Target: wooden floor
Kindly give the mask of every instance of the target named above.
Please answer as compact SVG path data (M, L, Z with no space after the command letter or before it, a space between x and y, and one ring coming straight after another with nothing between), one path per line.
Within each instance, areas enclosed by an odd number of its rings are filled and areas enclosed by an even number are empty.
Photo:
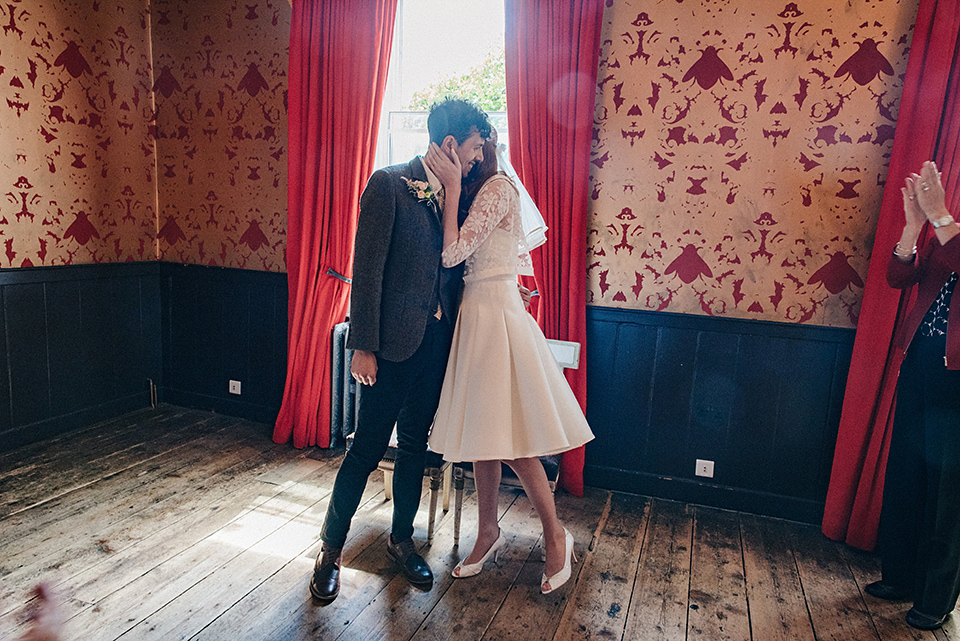
M345 551L342 595L331 605L319 608L308 596L307 585L318 546L318 535L342 452L272 444L269 426L163 405L0 456L0 639L14 639L23 632L30 590L39 580L53 584L64 602L66 639L143 639L276 640L307 639L536 639L839 640L960 640L957 614L941 631L920 633L901 621L908 604L889 604L864 595L862 585L878 577L877 559L826 540L816 528L768 518L592 489L583 500L558 493L558 511L577 541L576 581L546 598L538 592L542 569L538 522L527 497L510 489L501 491L502 528L510 540L505 555L476 578L454 581L449 571L472 544L476 502L471 491L465 503L461 551L453 548L452 513L442 516L433 545L421 548L438 578L429 593L410 588L384 552L392 505L384 499L379 471L371 479ZM426 540L426 491L414 538Z

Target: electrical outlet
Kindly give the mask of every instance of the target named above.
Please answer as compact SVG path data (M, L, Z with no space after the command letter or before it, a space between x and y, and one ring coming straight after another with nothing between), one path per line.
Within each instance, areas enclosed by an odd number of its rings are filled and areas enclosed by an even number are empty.
M711 478L714 476L714 461L697 459L696 462L696 468L695 472L696 476Z
M241 395L241 381L231 380L229 382L229 394Z

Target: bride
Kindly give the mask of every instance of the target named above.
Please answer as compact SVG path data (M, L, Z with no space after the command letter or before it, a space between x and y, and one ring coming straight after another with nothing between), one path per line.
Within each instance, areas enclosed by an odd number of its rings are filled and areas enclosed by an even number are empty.
M474 550L453 569L453 576L460 579L479 574L485 561L496 556L507 541L497 522L501 462L508 464L520 480L541 521L546 554L541 589L547 595L568 581L575 557L573 536L559 523L552 493L540 458L576 448L594 438L579 405L562 374L538 325L525 309L517 285L517 273L533 274L521 217L520 192L510 177L499 171L495 131L483 147L483 160L461 188L460 162L446 140L444 148L432 143L424 162L442 182L445 194L443 210L443 266L450 267L466 261L464 276L465 285L437 415L428 444L450 462L472 461L478 497L479 525ZM460 206L470 207L461 229L457 221Z

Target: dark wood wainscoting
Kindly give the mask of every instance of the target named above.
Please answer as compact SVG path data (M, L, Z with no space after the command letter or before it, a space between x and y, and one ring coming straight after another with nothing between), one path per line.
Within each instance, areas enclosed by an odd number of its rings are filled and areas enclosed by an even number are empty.
M279 273L185 265L163 264L163 350L164 378L163 401L192 408L208 410L265 423L273 423L280 408L285 380L287 323L287 282L285 273ZM241 395L230 394L227 387L230 380L241 382Z
M4 331L3 352L0 356L0 449L10 449L151 404L149 380L160 386L161 372L160 328L160 266L155 263L91 265L0 270L0 320Z
M654 312L588 307L588 418L597 438L587 446L585 480L589 485L810 522L820 522L854 336L854 330ZM697 459L714 461L714 478L695 476Z
M852 330L592 307L588 309L588 417L597 437L587 448L586 483L594 486L812 522L820 520L854 334ZM150 380L157 388L158 401L269 423L274 421L282 399L286 357L287 297L286 274L166 263L132 263L0 270L0 325L4 332L0 354L0 450L7 450L150 405ZM715 462L713 479L694 476L697 458ZM229 380L241 381L240 396L228 393Z
M151 405L150 383L156 386L158 400L269 423L275 419L282 397L286 357L286 274L150 262L11 269L0 270L0 325L4 332L0 354L0 450L6 450ZM228 380L241 381L241 396L228 394Z

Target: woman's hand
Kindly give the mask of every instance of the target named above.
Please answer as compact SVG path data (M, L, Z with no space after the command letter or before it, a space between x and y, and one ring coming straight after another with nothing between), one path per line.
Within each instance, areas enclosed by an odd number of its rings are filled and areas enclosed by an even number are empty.
M919 206L927 220L933 221L950 214L945 205L945 194L940 177L940 173L932 161L926 161L922 166L920 174L910 174L913 182L915 201Z
M453 188L459 189L462 176L459 158L455 153L448 153L443 150L435 143L431 142L427 153L424 157L424 163L439 179L445 190L449 192Z
M903 196L903 204L905 216L905 228L914 230L918 233L927 219L917 200L916 192L917 188L916 183L912 177L907 177L905 181L905 186L900 189Z
M907 181L909 193L906 200L913 196L912 202L917 203L925 218L934 225L934 232L941 245L945 244L960 234L960 229L954 221L945 205L945 193L941 180L940 173L932 161L925 161L919 174L911 174ZM905 228L902 240L905 244L909 241L908 228L913 233L909 225Z

